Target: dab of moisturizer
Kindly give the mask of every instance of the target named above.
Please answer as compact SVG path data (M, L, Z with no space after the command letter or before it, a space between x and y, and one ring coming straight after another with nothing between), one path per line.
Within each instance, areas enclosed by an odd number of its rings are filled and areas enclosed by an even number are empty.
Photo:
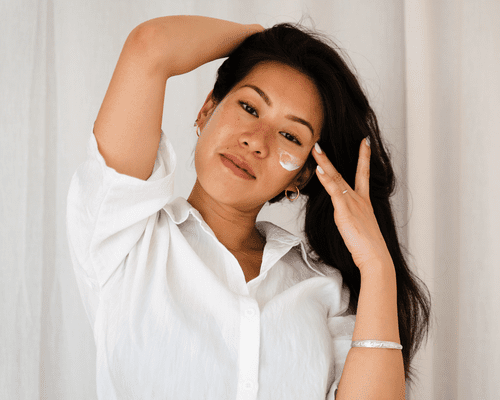
M279 151L279 161L282 167L288 171L293 171L301 167L301 160L296 157L285 151L280 148Z

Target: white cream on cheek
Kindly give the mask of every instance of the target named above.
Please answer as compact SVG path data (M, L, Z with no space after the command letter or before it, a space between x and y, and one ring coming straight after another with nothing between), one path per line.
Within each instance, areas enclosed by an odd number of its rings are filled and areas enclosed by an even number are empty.
M284 150L280 148L278 149L279 153L279 161L281 166L288 171L293 171L298 169L301 167L302 163L300 159L292 155Z

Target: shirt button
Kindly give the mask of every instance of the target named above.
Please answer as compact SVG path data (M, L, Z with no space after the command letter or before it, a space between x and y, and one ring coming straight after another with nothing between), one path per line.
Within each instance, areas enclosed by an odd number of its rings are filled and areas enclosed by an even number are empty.
M248 317L253 317L255 314L255 310L253 308L249 308L245 310L245 315Z
M244 385L244 389L247 390L252 390L254 388L254 384L250 381L245 381Z

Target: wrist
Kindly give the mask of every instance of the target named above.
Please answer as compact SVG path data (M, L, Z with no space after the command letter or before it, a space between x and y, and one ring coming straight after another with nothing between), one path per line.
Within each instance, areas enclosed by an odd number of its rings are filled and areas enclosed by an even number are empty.
M361 277L369 277L375 275L385 274L390 275L395 277L395 267L393 262L391 258L380 260L374 261L368 265L366 265L361 268L358 267L360 271Z

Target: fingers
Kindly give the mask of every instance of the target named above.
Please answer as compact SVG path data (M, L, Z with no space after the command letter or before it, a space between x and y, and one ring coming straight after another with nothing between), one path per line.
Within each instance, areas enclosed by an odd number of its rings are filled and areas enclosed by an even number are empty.
M325 154L323 152L319 153L320 149L318 144L316 143L312 153L318 165L316 172L318 178L329 194L333 199L337 199L348 194L349 193L343 194L344 190L353 191L344 180L340 173L336 169Z
M323 175L319 169L316 170L318 178L332 198L341 196L345 196L354 192L341 175L335 168L326 155L322 152L318 152L319 145L316 144L312 153L320 169L324 171ZM370 163L371 149L366 143L366 139L361 141L355 181L355 192L363 198L369 201L369 189ZM342 194L345 190L349 190L346 194Z
M366 139L361 141L359 155L355 180L355 191L363 198L369 200L369 186L370 168L370 164L371 148L367 144Z

